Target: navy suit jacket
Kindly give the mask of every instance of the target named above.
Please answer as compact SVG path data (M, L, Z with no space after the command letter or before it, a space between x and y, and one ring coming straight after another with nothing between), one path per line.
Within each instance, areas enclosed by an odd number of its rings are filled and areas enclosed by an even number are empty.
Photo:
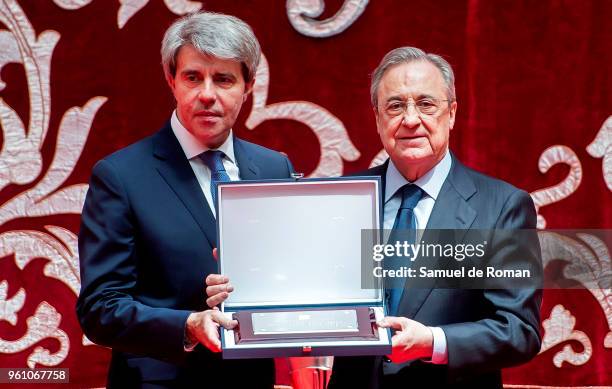
M447 339L448 365L435 365L420 361L409 362L389 369L393 373L383 376L383 357L360 357L336 358L330 388L501 388L501 368L526 362L539 352L541 341L539 332L540 318L541 290L528 288L495 290L416 288L406 290L400 302L398 316L408 317L429 326L438 326L442 328ZM504 253L521 254L527 263L541 264L539 245L535 231L536 215L531 197L526 193L502 181L486 176L464 166L453 156L452 167L436 201L426 229L485 230L532 229L530 242L519 239L504 243ZM384 184L388 162L359 175L381 176ZM500 263L505 259L500 252L490 260ZM496 253L495 239L491 237L492 250Z
M77 313L84 332L95 343L113 348L108 380L109 387L138 387L150 382L169 387L272 387L274 382L274 360L222 360L220 354L214 354L200 345L191 353L184 352L184 334L186 319L191 312L206 309L204 280L209 273L218 273L218 267L211 251L217 244L215 220L188 161L169 124L156 133L103 159L94 166L82 215L79 242L81 290L77 303ZM293 170L289 160L281 154L234 137L234 151L242 180L288 178Z

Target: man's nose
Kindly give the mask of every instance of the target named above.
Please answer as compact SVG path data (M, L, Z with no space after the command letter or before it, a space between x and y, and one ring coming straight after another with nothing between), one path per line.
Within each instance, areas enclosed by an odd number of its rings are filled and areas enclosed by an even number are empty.
M417 109L415 105L416 104L408 104L403 115L402 124L406 126L411 128L419 125L421 121L418 110Z
M215 103L216 97L216 92L214 84L211 80L205 80L200 89L198 95L199 100L206 106L209 106Z

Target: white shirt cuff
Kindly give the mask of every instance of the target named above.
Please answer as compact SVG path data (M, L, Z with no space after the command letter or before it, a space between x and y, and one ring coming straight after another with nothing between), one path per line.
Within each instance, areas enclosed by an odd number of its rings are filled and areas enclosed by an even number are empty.
M197 342L195 343L188 343L188 341L185 341L184 346L184 351L187 352L192 352L198 344Z
M443 330L439 327L429 327L432 332L433 338L433 352L431 360L431 363L436 364L448 364L448 354L446 338Z

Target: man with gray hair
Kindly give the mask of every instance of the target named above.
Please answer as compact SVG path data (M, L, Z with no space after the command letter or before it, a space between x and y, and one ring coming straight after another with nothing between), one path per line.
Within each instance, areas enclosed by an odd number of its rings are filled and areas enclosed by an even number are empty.
M273 360L223 360L220 355L219 326L234 327L238 323L223 317L215 306L219 301L205 297L205 283L211 285L209 291L224 296L233 289L219 273L213 251L216 246L215 202L217 182L231 180L288 178L293 170L289 160L281 154L237 138L232 130L242 106L252 89L260 55L260 46L250 27L238 18L226 15L204 12L180 18L165 32L161 50L163 68L167 82L176 100L176 109L160 131L101 160L94 167L82 215L79 248L82 287L77 303L77 313L84 332L93 342L113 348L108 377L108 387L217 387L272 388L275 379Z
M374 71L371 86L371 100L380 138L389 158L384 164L361 174L381 177L384 197L384 229L412 231L428 229L477 230L507 230L536 229L536 211L529 195L505 182L483 175L463 165L449 150L449 137L455 123L457 104L452 67L442 57L411 47L402 47L389 52ZM330 388L502 388L500 369L526 362L538 353L542 341L539 333L541 292L534 288L508 289L459 289L411 288L409 279L403 285L386 290L388 314L378 325L392 329L392 353L386 358L364 357L336 357ZM529 242L513 237L503 242L491 241L488 248L493 253L490 265L501 265L511 257L527 263L539 263L540 254L536 234Z

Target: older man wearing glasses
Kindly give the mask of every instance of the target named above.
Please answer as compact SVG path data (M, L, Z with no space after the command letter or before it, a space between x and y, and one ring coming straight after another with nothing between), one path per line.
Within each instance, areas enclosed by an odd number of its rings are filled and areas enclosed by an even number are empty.
M367 174L381 177L384 190L384 225L386 229L452 229L515 230L535 228L536 215L533 203L529 195L505 182L486 176L464 166L449 150L449 137L455 123L457 105L452 67L442 57L411 47L403 47L388 52L372 75L371 98L379 135L389 158L383 165L369 170ZM508 289L463 289L409 288L387 290L388 317L378 324L393 329L392 352L388 359L371 357L336 358L330 388L485 388L501 388L501 368L527 362L540 350L539 317L541 293L534 288ZM521 253L526 261L538 261L539 249L517 239L504 245L504 253ZM504 261L504 254L499 250L492 257L494 261Z

